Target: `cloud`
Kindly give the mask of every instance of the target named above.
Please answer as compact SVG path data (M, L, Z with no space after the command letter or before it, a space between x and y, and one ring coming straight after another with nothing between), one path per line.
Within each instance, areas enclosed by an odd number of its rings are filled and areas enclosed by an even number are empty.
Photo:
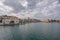
M33 10L24 10L20 12L19 11L16 15L21 18L26 18L30 17L31 18L36 18L34 16L37 12L35 9Z
M58 0L47 0L40 2L36 4L37 8L41 8L40 11L41 9L40 14L41 12L43 16L47 18L52 18L55 19L53 18L57 19L54 17L58 17L59 14L60 16L59 12L60 14L59 10L60 12L59 8L60 10L60 3L59 5Z
M0 0L0 2L4 2L6 0Z
M28 4L27 0L19 0L19 1L22 6L27 8L28 6Z
M27 4L25 1L17 0L5 0L4 4L9 6L13 7L14 11L12 12L17 13L21 11L26 9L25 8ZM24 6L23 4L24 2ZM21 2L21 3L20 4L20 2Z
M6 0L0 0L0 15L2 15L10 13L13 9L13 8L3 4L3 2Z
M8 7L12 7L14 9L12 14L16 15L20 17L20 16L23 17L29 17L27 16L31 17L40 18L44 18L57 19L57 18L60 19L60 18L57 17L60 17L59 14L60 16L60 5L59 0L5 0L5 2L3 2L5 6L6 4Z

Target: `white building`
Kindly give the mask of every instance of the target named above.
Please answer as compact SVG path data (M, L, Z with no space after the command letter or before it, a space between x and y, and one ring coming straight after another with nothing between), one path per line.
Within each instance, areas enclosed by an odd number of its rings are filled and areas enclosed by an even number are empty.
M0 25L8 25L15 24L19 24L19 20L20 21L18 17L14 16L10 16L4 15L2 16L0 16Z

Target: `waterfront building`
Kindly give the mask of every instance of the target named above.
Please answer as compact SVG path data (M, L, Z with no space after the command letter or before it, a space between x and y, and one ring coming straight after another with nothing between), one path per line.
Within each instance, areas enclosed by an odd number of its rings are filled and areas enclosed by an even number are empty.
M2 16L0 16L0 25L8 25L15 24L19 24L19 20L20 21L18 17L14 16L10 16L4 15Z

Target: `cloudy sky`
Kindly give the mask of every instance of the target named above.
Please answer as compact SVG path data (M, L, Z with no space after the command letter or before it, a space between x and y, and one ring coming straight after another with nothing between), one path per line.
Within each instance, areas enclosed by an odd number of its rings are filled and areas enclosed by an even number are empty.
M21 18L25 18L29 17L34 18L45 19L49 18L47 19L60 19L60 0L0 0L0 15L5 15L5 14L9 15L13 15L17 16Z

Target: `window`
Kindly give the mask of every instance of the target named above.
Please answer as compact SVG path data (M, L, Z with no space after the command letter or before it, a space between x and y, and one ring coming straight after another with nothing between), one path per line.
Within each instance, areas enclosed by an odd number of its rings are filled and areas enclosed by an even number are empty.
M10 21L10 23L14 23L14 21Z
M0 20L0 23L2 23L2 20Z

